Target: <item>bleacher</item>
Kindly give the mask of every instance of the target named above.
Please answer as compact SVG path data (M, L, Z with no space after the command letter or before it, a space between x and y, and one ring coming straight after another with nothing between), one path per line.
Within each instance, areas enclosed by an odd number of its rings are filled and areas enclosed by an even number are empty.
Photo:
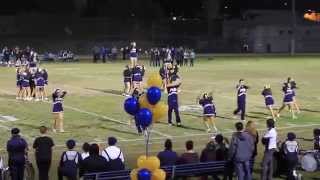
M215 162L196 163L192 164L188 164L171 166L161 167L166 173L167 174L167 178L172 179L174 179L178 177L192 177L204 175L217 174L223 174L226 168L226 161L213 161ZM121 170L123 171L104 172L98 173L86 174L83 179L86 180L129 180L130 178L130 174L131 170Z

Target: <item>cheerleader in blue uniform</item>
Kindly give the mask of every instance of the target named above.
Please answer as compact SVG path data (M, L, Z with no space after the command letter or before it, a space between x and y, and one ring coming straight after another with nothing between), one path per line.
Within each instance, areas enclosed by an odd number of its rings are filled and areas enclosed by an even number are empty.
M133 89L138 88L141 92L142 90L142 84L143 78L145 71L145 70L144 66L143 66L138 65L134 67L132 71L132 82L133 86L132 84Z
M32 99L30 95L31 95L30 92L30 75L24 70L23 69L21 76L21 80L22 92L22 96L23 100L28 101L30 101Z
M41 72L44 79L44 89L43 87L44 90L43 91L45 100L47 101L48 99L47 93L48 79L48 71L46 69L42 69L42 71Z
M249 88L249 87L245 85L245 83L244 79L240 79L239 82L240 83L236 86L237 90L237 109L232 113L235 115L237 115L241 110L241 120L245 120L246 103L246 97L247 91Z
M130 50L129 57L130 55L131 67L134 68L137 64L138 58L138 54L136 46L136 43L134 42L132 42L131 45L132 46Z
M44 92L45 80L43 76L42 70L40 69L39 68L35 75L35 79L36 91L36 97L35 101L39 101L40 100L44 101Z
M181 126L181 121L179 113L178 94L178 88L180 87L181 83L180 77L175 73L173 68L169 69L170 74L169 75L169 83L167 84L168 100L168 121L169 125L172 125L172 112L174 111L175 113L177 126Z
M123 94L124 96L128 96L130 93L132 81L132 72L129 66L127 64L123 72L124 84L124 92Z
M23 81L22 76L22 72L21 68L17 68L16 73L16 82L17 90L16 99L18 100L23 99L22 94L23 90L22 92L22 79Z
M63 123L63 100L67 92L60 89L56 89L53 93L52 95L53 105L53 112L52 110L54 120L53 127L53 132L56 132L57 129L59 129L59 132L64 132Z
M216 115L215 106L213 102L213 99L211 95L210 96L206 93L205 92L200 100L199 98L199 103L203 108L203 117L204 123L207 129L207 132L210 133L212 129L213 130L216 132L218 131L215 125L214 118L215 120Z
M271 88L270 85L266 85L263 90L261 94L263 95L265 100L265 104L267 108L270 112L272 116L273 119L276 120L274 110L273 111L274 100L272 94Z
M291 87L291 88L293 91L293 106L296 110L298 114L300 113L300 109L298 104L297 102L295 90L298 89L296 83L293 78L289 77L288 76L287 83L290 83Z
M295 113L293 109L293 102L294 92L291 87L291 84L289 83L284 83L283 89L282 90L284 94L283 103L283 104L280 108L278 112L277 116L280 117L280 114L283 109L284 109L287 105L292 114L292 118L294 119L298 118L295 115Z

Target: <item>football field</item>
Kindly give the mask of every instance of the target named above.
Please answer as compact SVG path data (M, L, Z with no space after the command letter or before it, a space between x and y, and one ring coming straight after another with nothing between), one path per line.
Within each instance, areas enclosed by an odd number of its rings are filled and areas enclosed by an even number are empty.
M320 57L314 56L299 56L295 57L277 56L264 57L260 56L244 57L232 56L234 57L218 57L197 59L194 67L181 67L178 72L182 80L181 90L179 97L183 127L170 127L166 124L167 118L165 118L159 123L154 124L151 140L151 153L153 154L161 150L165 139L170 138L174 141L173 149L179 152L184 152L184 142L189 139L195 142L196 151L200 153L210 139L210 134L206 133L201 117L202 110L197 104L196 99L202 92L213 92L213 96L217 113L216 123L219 130L224 136L230 136L234 128L234 123L238 121L234 118L232 113L236 106L236 91L235 86L240 78L244 78L250 88L247 97L247 115L246 119L255 121L261 135L265 129L265 121L269 115L264 105L264 99L261 92L265 84L270 84L272 89L276 108L280 107L282 103L282 83L289 77L295 78L298 88L296 92L298 102L302 110L297 119L291 119L290 112L286 109L278 120L276 124L280 139L284 141L287 132L295 132L299 138L312 138L312 129L320 127ZM49 75L49 85L47 90L50 95L55 88L62 88L68 92L64 102L65 115L65 133L49 133L55 142L54 164L50 172L55 176L57 160L64 149L65 140L72 138L76 140L79 149L83 142L97 142L104 147L107 136L114 136L118 138L121 147L125 154L127 165L131 168L135 168L135 159L144 152L144 137L138 136L134 127L127 125L130 118L125 112L123 108L124 97L122 96L123 84L122 70L128 61L120 61L115 63L93 64L89 62L71 63L54 63L42 64L40 68L47 68ZM26 102L15 99L16 88L15 83L15 68L0 67L0 142L1 154L5 152L6 142L10 136L9 129L16 127L20 128L23 135L27 140L30 146L30 160L34 159L31 147L34 138L39 135L38 128L42 124L51 127L52 121L51 107L51 102ZM150 67L145 60L146 71L145 82L151 72L158 72L159 68ZM299 140L302 149L308 150L312 148L312 142ZM260 149L256 166L259 173L263 146L259 144ZM306 173L305 178L320 177L319 173ZM167 94L163 93L162 100L166 102Z

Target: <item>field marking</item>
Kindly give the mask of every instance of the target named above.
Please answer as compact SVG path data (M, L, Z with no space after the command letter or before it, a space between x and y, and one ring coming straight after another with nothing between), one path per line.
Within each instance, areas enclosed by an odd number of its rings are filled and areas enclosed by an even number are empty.
M97 117L110 121L116 123L125 125L129 125L128 124L119 120L114 119L110 117L104 116L106 115L102 115L92 112L88 111L78 108L66 105L63 106L68 109L69 109L82 113ZM172 136L168 134L160 132L153 129L152 132L161 136L163 136L167 138L171 138ZM0 98L3 99L8 100L16 102L20 102L18 100L14 99L10 99ZM1 92L5 92L7 94L13 94L9 92L4 90L0 90ZM44 101L44 103L51 104L51 102Z

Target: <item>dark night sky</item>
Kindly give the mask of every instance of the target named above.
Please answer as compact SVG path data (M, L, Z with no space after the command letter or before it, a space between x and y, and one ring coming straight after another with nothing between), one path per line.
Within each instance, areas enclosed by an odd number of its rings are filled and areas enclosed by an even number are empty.
M35 12L40 11L44 12L65 13L71 12L74 10L72 0L3 0L0 7L0 14L15 14L21 12ZM250 9L290 9L291 5L291 0L219 0L222 2L220 7L221 11L228 14L232 14L236 15L245 10ZM171 16L200 17L204 17L205 1L207 0L187 0L183 1L179 0L151 0L160 5L162 10L165 16ZM320 0L296 0L297 10L304 11L309 9L316 10L320 11ZM88 14L98 15L95 13L96 9L104 5L109 5L118 0L87 0L88 4L86 11L87 15ZM138 3L146 0L126 0L131 4L133 2Z

